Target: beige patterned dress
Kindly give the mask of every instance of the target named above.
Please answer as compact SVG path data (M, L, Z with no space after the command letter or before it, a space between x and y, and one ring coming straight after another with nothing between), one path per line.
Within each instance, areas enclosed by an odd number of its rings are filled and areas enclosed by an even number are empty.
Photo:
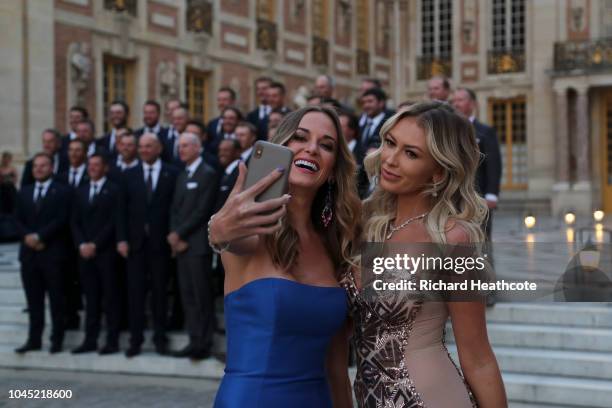
M348 293L351 314L355 327L354 339L357 358L357 373L354 385L355 394L359 408L409 408L418 407L441 408L473 408L477 406L474 398L460 371L451 359L444 342L445 327L449 314L447 306L444 302L424 301L420 299L410 300L400 294L387 294L378 298L371 297L358 290L353 274L347 271L342 278L341 283Z

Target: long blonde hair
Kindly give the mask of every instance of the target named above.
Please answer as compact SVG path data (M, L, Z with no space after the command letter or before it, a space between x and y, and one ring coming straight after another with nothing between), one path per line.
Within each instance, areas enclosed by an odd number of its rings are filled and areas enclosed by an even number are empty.
M333 210L333 217L329 226L325 228L321 220L321 215L330 186L328 181L320 187L315 197L311 211L312 221L317 231L322 236L325 246L337 272L351 264L352 246L360 234L359 221L361 217L361 205L357 194L356 183L356 165L342 132L338 117L334 109L318 106L308 106L288 114L280 124L270 142L282 145L287 145L296 132L300 122L305 115L312 112L319 112L325 114L333 123L337 136L337 153L332 174L333 183L331 185ZM265 238L266 246L274 263L286 271L296 264L299 251L299 236L287 220L286 215L281 221L282 227L279 231Z
M430 197L433 207L423 221L433 242L438 243L446 243L446 233L451 219L465 228L471 242L482 242L484 237L481 227L489 212L484 199L475 191L475 178L480 155L472 124L467 120L456 113L448 104L440 102L420 102L402 109L389 119L383 126L380 133L381 139L399 122L407 118L415 118L416 122L426 133L426 143L430 153L442 170L442 177L439 182L428 185L422 193ZM365 239L370 242L384 242L390 223L396 215L397 196L384 190L377 186L373 193L364 203L364 229ZM384 146L381 142L380 148L365 158L364 165L370 179L380 177L381 165L381 154Z

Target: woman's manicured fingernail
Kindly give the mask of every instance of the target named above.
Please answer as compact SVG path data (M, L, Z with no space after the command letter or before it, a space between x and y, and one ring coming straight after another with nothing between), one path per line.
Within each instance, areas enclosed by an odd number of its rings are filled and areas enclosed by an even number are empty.
M277 167L276 170L282 173L283 173L285 169L283 168L285 167Z

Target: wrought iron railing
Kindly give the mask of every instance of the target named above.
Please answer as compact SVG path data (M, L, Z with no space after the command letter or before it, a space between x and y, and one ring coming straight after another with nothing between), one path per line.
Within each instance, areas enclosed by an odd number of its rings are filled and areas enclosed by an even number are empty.
M554 70L558 72L564 72L576 70L592 71L612 69L612 38L592 40L557 42L554 46Z
M452 75L452 58L449 56L421 56L417 58L417 80L426 80L434 76L442 75L440 76L451 77Z
M329 42L325 39L318 37L314 37L312 45L312 61L314 65L328 65L329 57Z
M358 75L370 75L370 56L368 51L360 49L357 49L357 53L356 66Z
M137 0L104 0L104 5L105 9L112 10L120 12L126 12L136 17L137 11Z
M524 72L525 68L525 52L523 48L515 48L511 49L489 50L488 53L487 58L488 74L498 74L511 73Z
M188 0L186 13L187 29L189 31L201 33L200 32L212 34L213 10L212 4L210 1L202 0Z
M277 47L277 27L275 23L267 20L257 19L257 34L256 43L258 49L265 50L276 51Z

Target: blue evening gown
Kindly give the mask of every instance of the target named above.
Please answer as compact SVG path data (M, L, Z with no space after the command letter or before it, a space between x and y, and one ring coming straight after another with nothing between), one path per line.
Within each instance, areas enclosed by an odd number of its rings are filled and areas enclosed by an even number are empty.
M302 408L331 408L332 404L325 371L326 354L332 337L341 327L347 316L347 294L341 287L325 287L302 284L291 280L273 277L257 279L224 297L227 343L227 357L225 374L216 397L215 408L270 408L279 407Z

